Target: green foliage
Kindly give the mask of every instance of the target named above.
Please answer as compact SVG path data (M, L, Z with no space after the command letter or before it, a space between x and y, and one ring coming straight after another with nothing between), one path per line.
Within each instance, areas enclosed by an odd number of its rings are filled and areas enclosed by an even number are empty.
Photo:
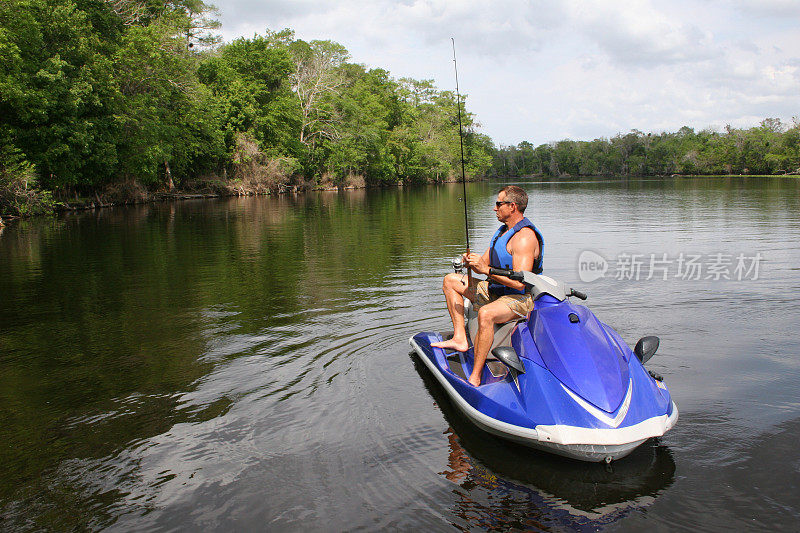
M597 139L588 142L567 140L538 146L534 150L529 142L524 142L516 146L503 147L494 152L492 173L502 176L533 175L555 176L620 175L668 175L672 174L707 175L750 174L754 175L800 173L800 124L796 121L789 127L777 119L767 118L757 127L745 130L727 127L724 133L707 130L696 132L691 127L683 127L675 133L646 134L637 130L608 139Z
M116 160L113 107L117 94L110 57L99 52L106 48L93 28L90 18L70 0L8 0L0 5L0 47L9 61L4 60L0 82L4 89L0 93L0 123L17 146L26 153L42 177L45 187L91 183L95 177L112 171Z
M159 182L165 168L169 166L178 179L209 169L224 158L225 150L222 126L222 110L207 87L197 82L194 56L187 51L182 36L175 36L173 26L156 23L148 26L131 28L125 35L114 59L116 75L123 98L118 109L118 119L122 133L119 141L120 169L123 174L151 183Z
M52 209L55 205L50 192L41 190L38 186L33 165L27 160L22 152L12 146L0 145L0 214L28 215L43 213Z
M256 139L262 151L274 155L299 154L299 112L289 85L289 76L294 67L289 52L283 44L283 34L270 34L249 39L240 38L225 46L216 54L206 57L199 68L199 81L209 87L220 108L223 122L221 126L230 153L235 147L235 132L246 133Z
M247 140L248 151L258 155L258 184L330 180L339 185L442 181L460 176L456 97L449 91L439 92L429 80L394 80L387 71L348 63L349 52L337 42L296 40L291 29L243 38L220 46L214 7L199 0L8 0L0 4L0 146L14 147L23 159L6 154L4 172L25 175L30 184L35 173L45 189L89 194L98 189L135 181L156 190L222 173L242 182L242 138ZM461 101L467 175L482 176L489 167L494 148L489 138L482 135Z
M249 39L237 39L206 58L198 69L199 80L210 88L223 109L225 136L228 149L232 153L238 133L245 134L256 141L260 152L274 158L291 158L305 179L342 185L354 183L376 184L440 181L456 177L460 158L455 97L451 92L439 92L430 81L394 80L384 69L370 69L347 62L349 54L340 44L329 41L296 41L290 29ZM493 146L489 138L479 135L469 113L464 112L466 165L469 175L482 176L490 168Z

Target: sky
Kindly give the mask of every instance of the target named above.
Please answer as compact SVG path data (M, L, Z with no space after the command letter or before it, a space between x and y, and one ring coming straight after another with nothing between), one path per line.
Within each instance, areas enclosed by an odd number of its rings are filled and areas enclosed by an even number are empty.
M536 145L565 139L586 140L623 134L635 129L645 132L677 131L682 126L720 131L727 125L750 128L769 116L789 123L800 114L800 0L618 0L371 0L221 0L217 3L224 41L291 27L300 40L333 40L345 46L352 56L349 61L388 70L394 78L432 79L440 90L455 90L451 37L455 40L460 91L467 96L467 109L476 114L481 130L499 145L515 145L524 140Z

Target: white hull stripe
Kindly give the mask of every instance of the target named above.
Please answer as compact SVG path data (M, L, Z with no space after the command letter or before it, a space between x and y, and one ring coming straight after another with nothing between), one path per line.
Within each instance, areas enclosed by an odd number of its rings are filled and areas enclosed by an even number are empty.
M632 395L632 378L629 381L627 392L617 416L613 418L607 414L574 393L568 388L561 383L561 387L568 393L570 397L584 409L596 418L607 425L616 428L621 424L627 414L630 406Z

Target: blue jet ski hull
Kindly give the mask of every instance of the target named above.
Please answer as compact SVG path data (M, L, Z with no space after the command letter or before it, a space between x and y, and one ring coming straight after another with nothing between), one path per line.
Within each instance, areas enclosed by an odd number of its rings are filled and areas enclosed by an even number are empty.
M624 457L649 438L661 436L677 422L678 410L663 382L652 377L629 348L611 328L599 322L585 307L563 302L539 307L528 320L519 322L511 336L511 343L526 370L523 374L511 371L497 360L483 368L481 386L475 387L467 382L473 363L472 348L463 353L431 347L431 343L443 340L441 333L425 332L416 334L410 340L410 344L439 382L458 409L470 420L485 431L528 446L584 461L610 461ZM560 312L578 314L580 318L579 330L570 325L562 326Z

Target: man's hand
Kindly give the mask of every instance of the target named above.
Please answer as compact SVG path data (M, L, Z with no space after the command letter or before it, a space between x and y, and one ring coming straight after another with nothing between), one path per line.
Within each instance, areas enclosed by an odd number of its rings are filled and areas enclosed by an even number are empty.
M464 254L464 259L467 266L475 273L484 275L488 275L489 271L489 266L484 260L483 256L473 253L468 254Z

